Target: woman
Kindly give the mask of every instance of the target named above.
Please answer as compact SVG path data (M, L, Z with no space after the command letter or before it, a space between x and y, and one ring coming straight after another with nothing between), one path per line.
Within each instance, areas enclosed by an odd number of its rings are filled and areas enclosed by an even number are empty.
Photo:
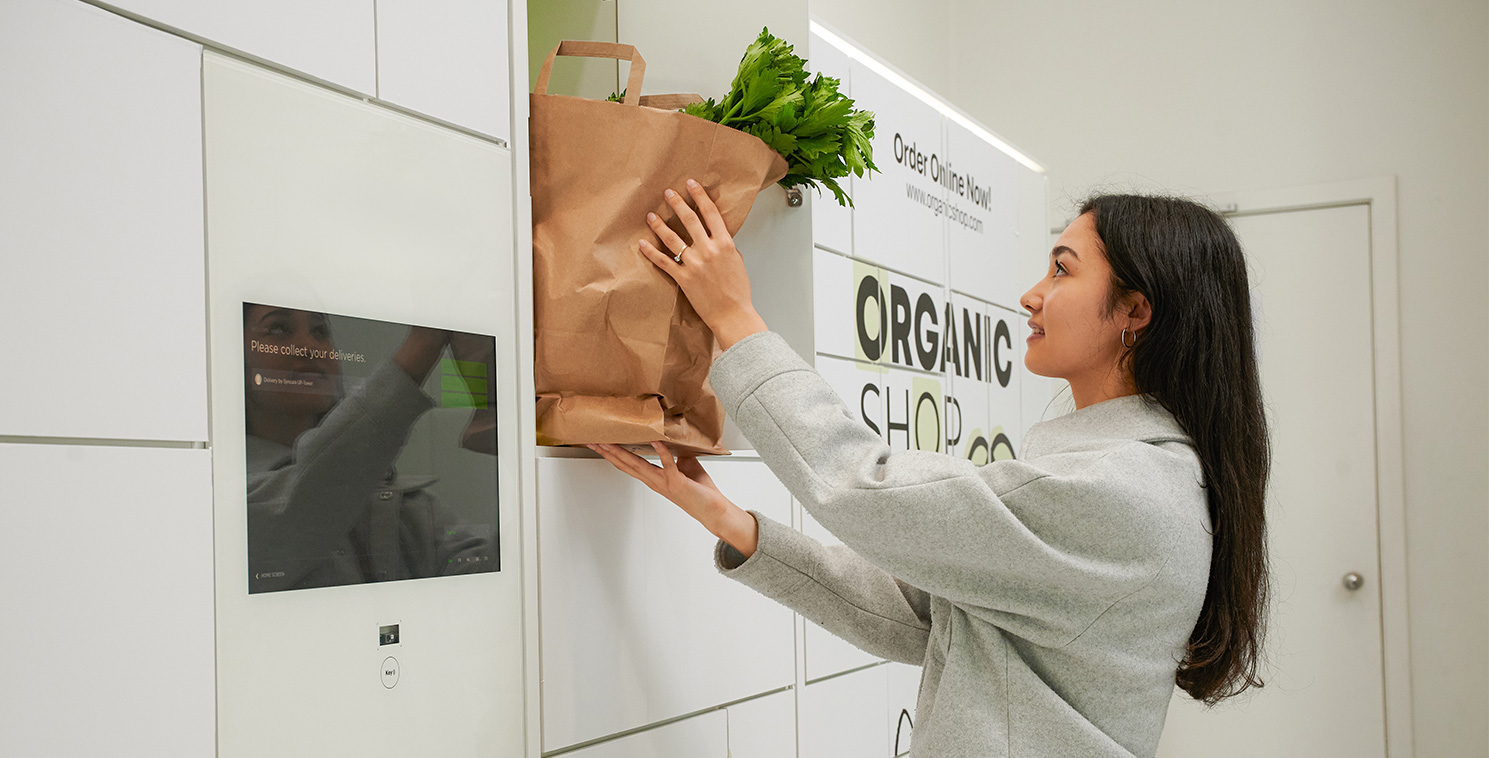
M793 494L846 547L829 549L791 529L739 508L721 494L695 459L675 460L658 444L661 468L613 446L594 446L611 463L676 503L721 539L715 557L721 570L876 655L925 667L917 706L915 756L1147 756L1155 753L1174 684L1209 704L1261 683L1256 676L1266 585L1263 507L1269 452L1255 358L1244 257L1232 232L1217 215L1187 200L1111 195L1089 200L1052 249L1048 274L1020 299L1033 318L1025 363L1032 372L1068 380L1077 410L1029 429L1021 458L980 465L931 452L896 452L849 414L826 383L767 328L751 305L743 262L703 189L688 182L697 213L669 189L666 199L691 236L685 241L653 216L649 220L668 253L643 240L640 251L676 280L725 348L710 373L713 387L743 432Z

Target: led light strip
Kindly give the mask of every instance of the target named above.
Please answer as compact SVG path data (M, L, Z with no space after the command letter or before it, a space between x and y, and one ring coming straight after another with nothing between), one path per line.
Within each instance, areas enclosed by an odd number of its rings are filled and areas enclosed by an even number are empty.
M810 31L854 60L859 62L916 98L939 111L948 118L971 132L1026 167L1041 174L1046 173L1045 169L1029 157L1014 148L981 125L953 107L942 98L926 90L884 63L871 53L860 48L827 28L815 19L809 22Z

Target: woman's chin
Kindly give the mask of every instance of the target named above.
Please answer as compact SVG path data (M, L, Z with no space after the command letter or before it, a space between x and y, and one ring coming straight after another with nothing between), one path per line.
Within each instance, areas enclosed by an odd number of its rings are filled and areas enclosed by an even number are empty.
M1025 367L1029 372L1038 376L1049 378L1055 378L1055 374L1042 365L1037 359L1031 360L1031 356L1027 351L1024 357L1024 363Z

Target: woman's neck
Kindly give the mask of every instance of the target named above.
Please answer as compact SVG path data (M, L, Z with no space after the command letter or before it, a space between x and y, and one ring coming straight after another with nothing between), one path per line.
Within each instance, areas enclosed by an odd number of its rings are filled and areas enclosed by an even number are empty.
M1130 373L1113 367L1112 370L1089 376L1067 378L1077 410L1102 402L1121 397L1139 394Z

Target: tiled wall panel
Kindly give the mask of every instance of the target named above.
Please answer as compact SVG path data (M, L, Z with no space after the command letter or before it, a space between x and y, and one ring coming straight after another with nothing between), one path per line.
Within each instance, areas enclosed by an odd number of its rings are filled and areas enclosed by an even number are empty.
M1025 343L1020 338L1020 323L1027 330L1026 318L1015 313L995 306L989 306L988 311L992 342L989 352L992 368L988 383L990 425L1007 437L1012 445L1007 453L1016 453L1029 423L1023 418L1022 387L1025 382L1038 379L1027 370L1023 362ZM994 459L1004 457L994 443Z
M874 159L881 173L854 182L854 255L894 270L939 282L945 281L946 265L945 189L937 182L944 159L942 117L940 113L857 61L852 64L853 93L858 106L876 112L876 130L873 139Z
M796 692L792 690L777 693L732 705L727 709L729 758L792 758L797 752L796 713Z
M1019 295L1033 282L1024 282L1020 276L1017 218L1017 175L1023 169L1009 156L962 126L947 121L947 157L951 178L947 180L949 277L949 286L1006 308L1017 308Z
M890 744L890 730L885 718L889 708L887 695L886 666L881 665L809 684L804 689L801 703L800 758L841 758L845 756L888 756Z
M839 204L830 189L824 187L819 195L816 191L803 190L808 196L812 211L812 238L814 244L843 254L850 254L852 250L853 209ZM809 70L815 74L822 74L839 80L839 91L852 98L851 66L846 54L813 35L810 42L809 61ZM838 180L840 187L851 199L854 179L851 175Z
M0 99L7 115L0 124L0 316L8 326L0 339L6 370L0 373L0 435L202 441L207 439L206 335L204 278L201 110L201 51L198 46L80 3L57 0L8 0L0 5Z
M885 416L884 382L886 375L885 368L876 365L818 355L816 369L840 397L852 416L863 421L868 428L883 437L886 433Z
M376 95L376 53L374 0L114 0L114 6L190 34L367 95Z
M565 754L571 758L735 758L730 754L728 717L724 711L719 710L601 743Z
M916 705L922 673L921 667L898 663L891 663L886 666L887 700L887 714L890 727L891 756L906 756L911 746Z
M4 609L6 640L12 652L6 656L4 686L0 688L0 732L6 756L113 755L126 745L133 753L164 756L209 756L215 753L214 647L211 454L206 450L120 447L0 444L0 476L7 484L4 512L5 528L0 530L0 608Z
M955 342L950 348L957 358L957 365L950 371L948 397L946 404L947 453L982 464L990 460L989 444L992 419L989 410L989 379L992 374L989 364L987 316L990 306L966 296L953 294L951 303L953 308L952 318L956 321Z
M511 139L508 15L507 2L489 2L481 0L377 0L377 29L378 96L385 100L482 133L507 140Z
M879 658L860 649L809 620L805 626L804 651L806 681L811 681L878 662ZM810 514L802 511L802 533L826 545L841 545L840 541L823 527Z
M794 652L793 616L788 609L717 573L711 562L715 539L678 508L600 460L547 458L538 460L540 586L543 663L543 748L548 751L792 685ZM757 510L782 523L791 524L789 495L760 462L708 460L705 465L722 492L742 507Z

